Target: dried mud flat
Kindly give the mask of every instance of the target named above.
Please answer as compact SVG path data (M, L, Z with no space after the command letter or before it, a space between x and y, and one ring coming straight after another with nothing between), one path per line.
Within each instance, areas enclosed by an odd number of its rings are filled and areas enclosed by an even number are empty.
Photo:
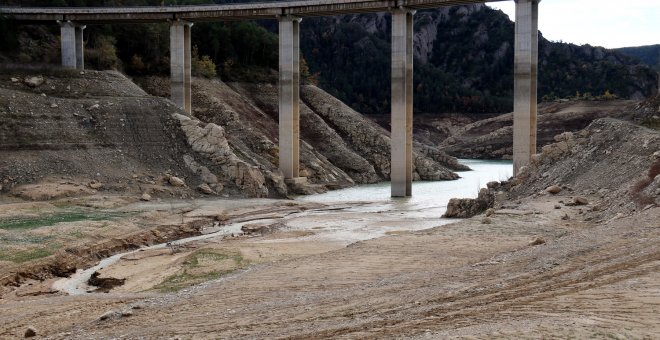
M593 337L600 338L657 338L660 334L657 313L660 308L660 208L653 207L633 215L599 222L584 221L598 213L581 206L555 208L559 201L569 202L571 197L543 195L509 203L484 221L482 216L420 232L398 233L348 246L284 241L298 236L284 230L260 237L231 239L221 245L203 245L208 249L220 247L249 254L249 249L275 249L268 260L234 272L221 278L173 293L162 294L154 291L62 296L10 297L0 300L0 336L9 338L22 336L29 324L35 327L40 335L54 338L280 338L360 337L365 338L400 337L440 338L454 337L503 338ZM599 198L588 197L596 206Z
M411 231L410 223L420 223L404 212L370 208L360 212L353 203L324 205L282 200L175 199L187 192L166 192L145 203L137 195L125 191L135 183L163 191L155 176L137 175L139 167L121 174L129 180L106 194L84 190L84 196L29 202L5 196L0 205L0 305L0 338L22 338L30 328L40 337L56 339L89 338L601 338L660 338L660 175L660 139L657 132L619 121L599 120L580 133L560 135L517 180L512 190L499 197L496 211L443 226L440 214L425 221L431 229ZM68 296L54 289L59 279L111 255L222 229L233 223L253 223L253 230L268 229L268 233L236 237L231 235L194 241L182 245L127 253L113 265L98 271L98 278L121 284L98 293ZM323 230L360 223L368 234L370 226L389 226L389 232L365 241L329 235ZM87 187L77 170L70 176L56 181L73 195ZM562 191L554 196L543 191L550 185L559 185ZM587 205L569 205L580 195ZM153 168L170 164L155 158ZM171 136L187 151L181 136ZM36 186L37 192L48 192L52 187ZM24 171L34 172L34 164L27 164ZM78 117L66 119L76 127ZM58 102L63 111L71 103ZM152 173L165 173L166 167ZM92 172L83 178L95 178ZM116 183L108 177L106 184Z
M266 225L279 225L266 234L189 242L177 252L157 249L128 254L114 265L99 271L101 277L125 280L122 285L103 293L67 296L49 291L55 279L26 282L0 298L0 338L22 337L30 326L41 336L54 339L167 338L195 339L220 338L615 338L651 339L660 337L660 205L660 136L656 131L613 120L598 120L577 135L565 134L557 137L557 143L543 149L528 169L508 184L512 189L499 195L496 209L479 216L425 230L408 231L412 214L380 208L356 209L352 204L316 205L308 203L260 200L192 201L173 210L164 209L169 202L141 202L143 213L115 222L127 226L124 233L145 228L139 221L169 221L173 227L196 220L258 221ZM389 225L393 228L380 237L353 243L341 238L324 237L323 228L357 223ZM550 194L544 188L555 183L560 193Z

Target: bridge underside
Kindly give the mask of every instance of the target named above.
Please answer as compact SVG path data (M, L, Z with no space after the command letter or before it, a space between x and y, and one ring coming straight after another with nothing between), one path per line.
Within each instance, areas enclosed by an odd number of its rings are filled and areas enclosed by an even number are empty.
M83 30L86 24L170 22L171 100L187 112L191 113L191 29L194 22L263 19L279 19L279 124L280 170L288 182L298 182L305 179L299 178L299 104L300 100L299 29L301 18L306 17L390 11L392 15L391 114L391 180L393 197L412 196L413 144L412 126L413 108L413 21L415 10L465 4L484 3L480 0L408 0L388 1L366 0L311 0L268 3L197 6L111 8L18 8L0 7L0 15L9 16L23 22L57 22L61 25L62 66L69 68L84 69ZM514 175L529 162L536 149L538 30L538 0L516 0L515 56L514 61L514 122L513 147Z
M413 10L443 7L447 6L483 3L483 0L391 0L387 1L371 0L303 0L298 1L274 2L239 4L156 7L158 6L106 8L32 8L0 7L0 14L13 16L16 20L27 21L73 21L83 24L134 23L173 21L179 20L192 22L211 21L273 19L279 16L313 17L318 16L329 16L345 14L384 12L403 7Z

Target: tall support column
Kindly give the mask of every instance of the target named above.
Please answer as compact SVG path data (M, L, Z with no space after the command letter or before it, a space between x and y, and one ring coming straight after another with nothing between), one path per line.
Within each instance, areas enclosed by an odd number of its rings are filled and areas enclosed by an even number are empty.
M416 12L400 8L392 11L392 37L391 94L391 197L406 197L412 195L412 167L413 163L412 152L413 83L413 17Z
M191 35L190 37L192 23L181 21L172 21L170 29L170 50L171 84L171 100L185 111L191 114Z
M83 30L87 27L83 25L76 25L75 28L75 39L76 61L76 68L80 70L84 70L84 45Z
M289 16L281 16L279 20L279 141L279 167L283 174L285 179L291 180L299 178L299 139L299 102L300 98L299 45L299 28L301 19Z
M532 155L536 153L537 129L537 83L538 61L538 4L541 0L516 0L515 45L514 68L514 96L513 149L513 172L515 177L521 167L529 164Z
M191 29L193 25L192 23L188 23L184 25L184 110L189 113L192 113L191 92L192 71L191 38Z
M63 21L59 22L61 29L61 46L62 66L65 68L70 68L75 69L76 67L77 52L76 45L76 28L75 24L69 21Z

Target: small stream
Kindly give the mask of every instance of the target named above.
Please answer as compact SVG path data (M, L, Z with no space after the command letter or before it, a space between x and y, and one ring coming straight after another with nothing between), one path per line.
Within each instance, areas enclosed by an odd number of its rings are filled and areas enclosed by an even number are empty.
M453 181L442 181L414 182L412 189L413 196L408 198L390 198L390 182L358 186L319 194L299 197L295 199L302 202L315 202L329 205L328 209L319 209L293 213L284 218L288 230L314 230L314 235L301 237L297 240L302 242L310 238L337 241L346 245L359 241L380 237L390 232L422 230L450 223L453 221L440 218L446 209L449 199L456 197L476 197L479 189L491 181L500 181L508 179L512 173L512 162L507 161L459 160L474 170L459 172L461 179ZM72 295L87 294L95 288L86 284L93 273L116 263L124 256L141 251L167 248L167 244L163 243L115 255L101 261L95 266L85 270L79 270L70 277L59 280L53 284L53 289ZM229 224L220 228L214 228L213 232L176 241L171 244L179 245L202 240L222 238L228 235L241 233L241 227L248 223L259 223L276 222L271 218ZM276 242L279 240L265 240L262 242ZM332 209L332 205L337 205L338 209Z

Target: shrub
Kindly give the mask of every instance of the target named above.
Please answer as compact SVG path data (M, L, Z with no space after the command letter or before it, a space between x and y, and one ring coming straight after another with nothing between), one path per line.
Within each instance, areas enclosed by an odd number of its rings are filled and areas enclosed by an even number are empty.
M197 45L192 48L192 58L191 64L192 70L192 74L196 76L202 76L208 78L212 78L217 75L216 70L216 66L215 64L208 55L205 55L200 58Z
M647 173L647 176L634 184L631 191L631 195L633 199L639 206L643 206L655 203L655 199L648 195L643 192L653 181L660 173L660 160L657 160L652 164Z

